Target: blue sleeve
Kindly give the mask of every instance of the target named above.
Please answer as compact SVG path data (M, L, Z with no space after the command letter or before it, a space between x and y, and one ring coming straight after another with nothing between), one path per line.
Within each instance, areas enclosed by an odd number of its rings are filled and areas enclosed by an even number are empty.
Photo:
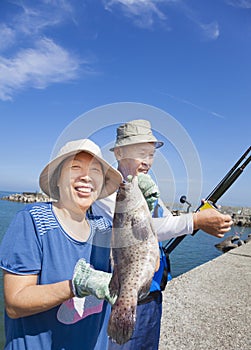
M41 269L42 251L41 245L37 234L35 225L29 211L24 210L17 213L4 236L0 248L0 267L3 269L16 274L26 275L31 274L39 274Z

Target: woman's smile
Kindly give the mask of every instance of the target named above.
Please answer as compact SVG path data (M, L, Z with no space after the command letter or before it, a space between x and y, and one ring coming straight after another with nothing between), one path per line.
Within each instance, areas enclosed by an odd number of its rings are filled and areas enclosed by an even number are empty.
M90 184L86 185L83 185L77 186L76 185L75 190L81 194L89 194L87 195L92 194L90 193L94 191L94 190L92 185Z

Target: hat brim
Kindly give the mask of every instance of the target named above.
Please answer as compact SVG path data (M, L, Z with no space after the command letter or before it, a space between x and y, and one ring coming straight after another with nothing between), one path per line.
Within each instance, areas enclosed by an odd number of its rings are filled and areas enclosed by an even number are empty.
M126 146L137 144L146 143L154 143L156 150L164 145L164 142L156 140L148 140L150 139L144 140L133 140L133 138L132 137L127 140L122 140L124 141L120 143L116 143L110 150L110 151L114 151L115 148Z
M103 169L104 175L104 182L103 187L97 199L101 199L106 197L110 195L116 191L123 180L122 175L108 163L103 159L97 155L93 152L88 150L80 149L62 155L57 157L49 163L46 166L42 171L39 178L39 184L42 191L50 197L53 198L52 191L50 187L50 183L53 176L56 170L61 163L68 158L77 154L81 152L85 152L91 155L98 160L101 164Z

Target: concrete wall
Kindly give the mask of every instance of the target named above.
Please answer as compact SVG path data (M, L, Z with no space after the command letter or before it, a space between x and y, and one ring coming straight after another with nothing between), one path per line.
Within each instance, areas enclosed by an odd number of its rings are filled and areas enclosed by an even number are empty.
M160 350L251 350L251 344L251 242L248 243L229 252L170 281L163 295L163 312L161 330Z

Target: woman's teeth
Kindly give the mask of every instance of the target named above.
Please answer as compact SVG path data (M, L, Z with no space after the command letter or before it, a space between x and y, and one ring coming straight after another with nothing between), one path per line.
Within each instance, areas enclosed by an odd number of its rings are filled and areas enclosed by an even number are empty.
M77 187L76 190L80 192L87 193L89 193L93 190L89 187Z

